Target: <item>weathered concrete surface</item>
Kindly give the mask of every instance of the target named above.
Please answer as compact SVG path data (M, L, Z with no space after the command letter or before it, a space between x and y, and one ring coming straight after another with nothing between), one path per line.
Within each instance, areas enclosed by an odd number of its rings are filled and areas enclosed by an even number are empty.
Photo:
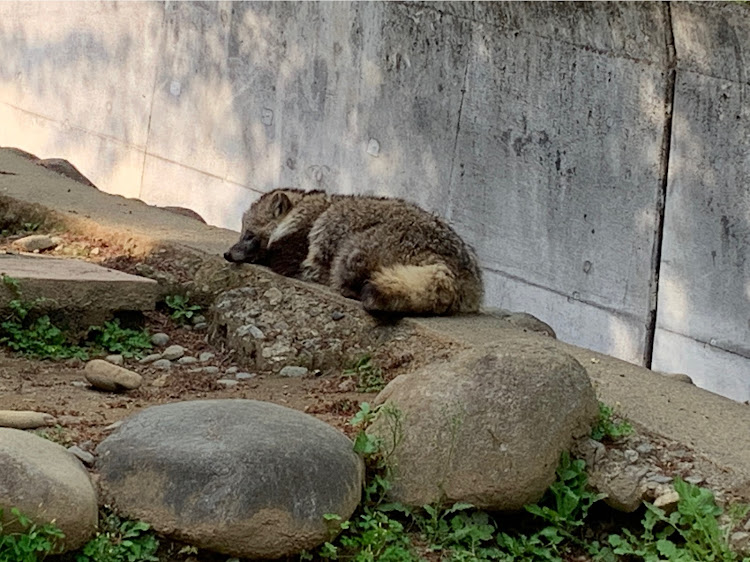
M700 386L741 401L750 400L750 222L750 191L746 180L750 175L750 108L748 104L750 67L750 13L746 7L723 3L677 3L672 5L675 44L678 60L672 142L669 166L669 187L666 208L653 367L662 371L687 373Z
M477 247L487 281L487 305L528 311L557 328L559 338L642 363L652 309L653 256L664 158L661 149L666 122L667 6L659 3L424 3L368 2L306 3L267 2L56 4L52 7L13 2L0 4L0 47L8 61L0 71L0 144L19 146L44 157L66 157L100 188L159 204L192 207L211 224L238 229L242 212L259 193L281 185L403 196L445 216ZM53 17L57 28L50 38L38 31Z
M0 189L5 196L0 198L0 218L12 212L23 221L25 216L33 216L35 221L67 227L77 232L93 232L119 243L133 241L134 249L142 254L153 248L174 247L189 251L197 263L221 260L220 255L235 239L235 233L205 225L194 220L93 190L32 164L7 150L0 150L0 170L16 170L17 176L0 175ZM622 414L651 431L690 446L736 474L738 487L750 500L750 435L748 431L750 408L715 394L599 353L558 341L553 343L574 356L587 370L594 382L599 399L616 406ZM488 314L469 317L410 319L405 322L457 346L478 345L514 340L518 337L518 329L500 318ZM211 267L204 268L208 278L196 280L197 285L221 282L228 287L241 285L241 271L257 269L248 265L238 268L224 268L233 273L225 278L212 280ZM343 298L329 293L325 287L306 286L328 293L326 299ZM528 338L549 338L527 333ZM44 202L44 206L30 204L36 200ZM279 278L279 282L302 283ZM80 214L67 212L76 208Z
M0 285L0 309L8 310L9 301L20 298L24 301L37 303L34 308L50 314L59 314L65 326L74 331L82 330L110 319L115 311L153 311L161 290L156 281L109 269L83 261L39 256L1 254L0 259L0 273L17 281L20 294L6 284Z

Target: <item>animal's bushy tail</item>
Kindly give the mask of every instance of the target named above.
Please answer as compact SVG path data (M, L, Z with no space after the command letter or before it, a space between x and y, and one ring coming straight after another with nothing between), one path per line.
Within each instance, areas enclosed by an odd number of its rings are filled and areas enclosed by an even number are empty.
M473 305L462 295L461 284L452 270L444 263L426 265L397 265L381 268L373 273L362 289L360 296L363 306L369 312L413 315L434 314L440 315L448 313L477 311L479 304Z

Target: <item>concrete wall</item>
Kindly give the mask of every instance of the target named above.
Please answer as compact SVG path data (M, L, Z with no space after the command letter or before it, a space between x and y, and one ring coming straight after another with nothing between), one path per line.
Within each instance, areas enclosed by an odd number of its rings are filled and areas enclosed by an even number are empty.
M679 3L672 6L674 37L678 59L674 101L674 116L669 168L669 188L666 208L653 369L688 372L699 385L724 395L744 400L750 399L750 261L750 131L750 10L748 6L729 3L709 7Z
M553 325L561 339L642 364L650 361L653 348L655 368L688 372L706 386L739 399L750 399L750 361L747 352L750 286L744 264L750 206L742 180L748 167L745 120L747 79L741 53L750 33L746 6L654 3L513 3L277 2L55 3L0 2L0 145L17 146L42 156L68 158L101 189L154 203L190 206L212 224L237 229L243 209L262 192L282 184L403 196L447 217L477 249L486 274L487 305L529 311ZM654 330L659 272L658 328Z

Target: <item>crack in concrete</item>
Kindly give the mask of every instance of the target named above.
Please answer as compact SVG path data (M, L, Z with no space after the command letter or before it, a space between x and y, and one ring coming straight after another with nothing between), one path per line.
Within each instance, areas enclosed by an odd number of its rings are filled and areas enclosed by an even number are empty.
M667 52L667 70L665 94L665 119L661 150L660 188L656 203L655 236L652 250L650 287L649 296L649 312L647 320L644 347L643 365L650 369L652 364L658 309L660 271L664 233L666 203L668 190L669 161L671 150L671 143L673 131L673 119L677 64L677 60L672 21L671 5L668 1L665 5L665 45Z

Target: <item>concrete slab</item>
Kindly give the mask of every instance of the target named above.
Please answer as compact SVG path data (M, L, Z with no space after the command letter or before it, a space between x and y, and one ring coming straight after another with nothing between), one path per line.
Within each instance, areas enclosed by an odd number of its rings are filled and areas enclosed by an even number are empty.
M70 310L109 311L111 316L112 311L145 311L154 309L159 293L158 283L153 280L102 267L97 265L79 260L27 255L16 255L6 254L0 256L0 273L18 281L22 300L27 301L43 299L38 306L45 310ZM0 290L0 308L7 308L9 301L19 297L5 283Z

